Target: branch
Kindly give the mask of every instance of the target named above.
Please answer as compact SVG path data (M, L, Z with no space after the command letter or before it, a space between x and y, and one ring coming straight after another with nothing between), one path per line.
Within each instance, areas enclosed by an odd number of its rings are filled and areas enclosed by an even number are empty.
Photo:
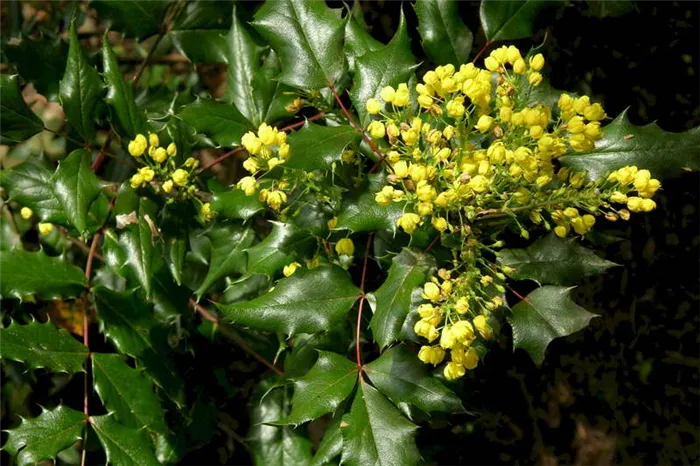
M148 63L155 51L158 46L165 35L166 31L161 31L154 42L151 47L147 55L143 61L133 79L133 85L136 86L146 67Z
M487 40L487 41L478 52L476 56L473 58L472 62L476 62L481 55L485 52L487 48L491 46L493 42L489 40Z
M364 303L366 298L365 289L365 285L369 253L371 244L373 237L373 232L368 237L365 250L363 266L360 285L361 294L358 309L358 313L356 331L356 362L359 374L361 373L363 367L360 348L361 328L361 322Z
M77 140L69 136L65 133L60 131L56 131L51 129L47 127L43 127L43 130L50 132L58 136L63 137L72 142L76 144L81 146L87 150L93 151L97 151L97 149L86 142L84 143ZM138 168L136 166L124 160L118 156L109 152L105 150L100 150L101 153L130 168L134 169Z

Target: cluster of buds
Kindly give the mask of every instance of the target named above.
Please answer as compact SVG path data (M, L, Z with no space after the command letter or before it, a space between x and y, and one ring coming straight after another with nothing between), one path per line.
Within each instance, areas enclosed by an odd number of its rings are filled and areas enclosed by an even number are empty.
M37 229L42 236L46 236L52 232L54 228L52 223L39 222L37 225ZM34 216L34 212L30 208L25 206L21 208L20 212L20 216L25 220L30 220Z

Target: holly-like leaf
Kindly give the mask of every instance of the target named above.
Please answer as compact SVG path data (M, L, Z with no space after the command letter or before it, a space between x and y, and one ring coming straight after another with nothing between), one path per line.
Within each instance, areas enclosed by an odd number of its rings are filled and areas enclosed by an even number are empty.
M127 225L119 236L118 243L124 254L125 261L119 264L117 272L129 279L129 273L142 285L148 299L152 294L152 288L154 244L153 232L150 225L156 218L156 206L149 198L139 198L138 203L138 212L135 211L139 223Z
M283 332L289 335L297 333L314 333L322 331L345 317L359 296L360 290L353 285L347 272L335 266L324 266L303 272L299 272L288 278L280 280L273 291L253 300L231 305L220 305L219 307L226 317L235 323L271 332Z
M489 41L502 40L512 40L527 37L534 35L533 27L535 18L541 9L548 3L543 0L483 0L480 6L480 19L482 27L486 36Z
M177 116L199 133L209 136L222 147L235 147L240 145L242 136L251 128L246 119L233 105L208 99L199 99L194 102L184 106Z
M146 132L147 125L144 111L140 110L136 105L133 95L133 88L131 83L125 81L119 68L116 56L109 44L106 35L103 39L102 53L103 57L103 77L107 86L107 94L105 99L110 109L111 119L119 135L133 139L137 134ZM153 3L151 2L114 2L117 3Z
M252 24L255 28L277 53L281 62L282 73L279 78L280 82L294 87L306 89L319 89L335 83L341 78L345 70L345 62L343 51L344 23L338 10L331 9L323 2L312 2L297 0L282 0L273 2L266 2L258 11Z
M208 64L227 63L227 57L228 45L226 36L227 30L198 30L177 30L171 31L170 36L176 49L191 62L197 64ZM207 3L220 3L218 2L204 2Z
M95 388L105 406L109 411L114 413L115 419L125 426L139 429L143 427L159 432L167 432L167 427L159 400L153 390L151 382L143 376L139 370L130 367L120 355L94 353L91 358Z
M344 51L348 60L349 68L353 71L355 59L369 52L377 51L383 48L384 44L372 37L365 29L356 15L351 15L346 22L345 31ZM353 3L353 8L355 8L356 3ZM361 14L360 10L357 14Z
M31 208L38 219L44 222L67 224L67 220L63 209L55 195L51 179L53 175L53 167L42 158L34 157L29 157L25 162L9 170L0 171L0 182L9 195L9 200ZM3 93L3 104L6 97Z
M419 22L418 27L422 40L422 45L428 56L435 64L440 65L451 64L458 68L462 64L468 63L473 41L473 34L460 18L459 13L458 2L446 0L418 0L415 5L415 9Z
M309 464L312 457L310 441L288 426L273 426L267 424L283 417L289 412L290 400L284 387L279 388L278 382L268 379L262 381L253 395L250 414L250 422L251 428L248 434L248 438L252 451L255 466L278 465L305 466Z
M84 414L60 404L58 407L52 410L43 410L40 415L32 419L24 419L19 427L8 430L8 436L7 441L3 448L12 456L16 456L16 463L21 466L33 466L44 460L54 460L59 452L73 445L76 441L81 440L85 419Z
M320 351L316 364L312 368L306 375L294 381L294 394L292 400L292 409L289 415L273 424L278 425L298 425L317 418L327 413L334 412L342 402L349 396L356 384L358 371L356 365L342 356L335 353Z
M591 319L597 316L574 303L570 296L572 288L553 286L545 286L535 290L519 303L512 308L512 313L508 320L513 329L514 347L526 350L536 364L541 364L544 359L546 347L555 338L566 336L576 332L586 327Z
M248 196L241 189L233 188L232 190L223 192L214 192L211 204L212 210L216 211L218 215L232 219L248 220L256 214L264 209L264 205L259 199L257 195Z
M245 271L247 258L245 251L255 240L255 234L253 230L249 228L243 228L237 225L223 225L212 229L207 232L207 236L211 243L211 249L208 272L201 285L195 292L198 300L201 299L202 295L219 279L225 276L235 274L242 275Z
M22 362L32 369L43 368L55 372L65 372L70 374L85 371L83 364L88 356L88 349L74 338L65 329L58 329L52 322L42 323L34 321L26 325L20 325L12 322L8 327L0 329L0 358Z
M405 18L402 9L399 27L391 41L381 49L375 52L369 52L355 59L355 84L350 93L351 100L360 117L361 124L365 127L370 117L366 109L366 101L371 98L379 98L380 90L386 86L397 87L399 83L407 82L414 72L417 65L411 49Z
M273 226L272 231L264 240L247 250L248 258L247 274L261 274L272 277L286 265L294 261L303 252L316 243L315 239L302 230L289 223L272 222Z
M387 229L396 232L396 221L403 215L403 202L398 202L383 206L379 205L375 200L376 193L380 191L385 184L385 173L377 173L368 175L358 188L349 194L344 201L335 228L339 230L349 230L353 232L368 232Z
M277 78L281 72L279 60L276 53L271 49L262 65L257 71L253 78L252 84L253 92L253 97L260 114L260 118L262 122L270 123L291 117L294 114L290 112L285 108L289 104L296 98L297 94L294 89L280 82Z
M157 33L160 29L162 20L170 1L158 1L136 0L125 1L117 0L93 0L89 5L96 10L99 18L106 21L110 25L112 30L120 31L127 37L133 37L137 39L145 38Z
M79 232L84 233L87 228L87 216L90 205L98 195L101 189L99 180L91 168L91 153L83 149L79 149L72 152L60 162L58 167L51 179L55 196L69 220Z
M378 465L382 466L397 465L412 465L418 462L420 455L415 443L415 432L418 427L409 421L380 393L362 379L355 397L350 412L344 416L341 425L341 430L343 438L343 448L341 464L356 465Z
M300 377L307 373L314 365L319 355L319 350L330 351L340 353L344 353L348 348L348 343L352 338L352 333L349 327L342 323L328 329L324 332L315 334L300 334L295 336L293 348L284 360L285 375L290 378Z
M377 360L365 365L365 370L373 385L397 405L407 403L427 412L437 411L448 412L455 412L463 410L460 399L429 372L426 365L419 360L415 354L409 352L402 346L398 346L385 351Z
M152 443L144 430L131 428L125 426L116 421L114 415L102 415L100 416L91 416L90 422L93 429L96 433L106 453L107 463L116 466L159 466L160 464L156 458Z
M61 104L69 124L85 141L89 142L93 139L95 132L95 120L97 112L97 106L103 90L103 84L96 69L91 66L83 55L76 31L75 19L71 22L70 37L70 45L65 72L60 83L59 94Z
M172 276L178 286L182 284L183 269L187 250L187 244L186 235L183 235L176 238L167 238L165 246L166 254L165 259Z
M322 466L331 463L334 458L338 457L342 453L343 443L343 438L340 427L344 414L341 410L337 410L336 413L327 427L323 437L314 456L311 466Z
M370 325L373 336L382 349L398 339L403 325L410 311L413 300L413 292L424 284L431 269L435 267L435 262L432 256L419 252L414 252L405 248L401 253L394 257L386 280L378 290L371 294L369 301L373 306L374 313Z
M66 65L65 57L67 48L65 42L58 39L54 40L43 37L36 39L31 39L27 37L20 38L3 44L3 51L9 62L13 64L24 80L32 83L37 91L51 101L55 101L59 90L59 81L64 72Z
M45 299L53 299L79 296L87 283L83 271L79 268L56 257L50 257L42 251L32 252L17 249L0 254L0 268L2 272L2 280L0 280L0 295L4 298L17 298L21 300L24 296L35 295Z
M344 125L331 127L318 125L308 121L301 130L292 133L288 138L291 150L291 156L285 167L309 171L329 169L334 162L340 161L342 153L348 146L358 143L361 136L351 125Z
M589 152L579 153L572 153L561 158L564 165L580 171L587 171L588 177L593 180L606 176L609 172L628 165L635 165L639 168L650 170L653 177L661 179L678 175L685 170L700 170L700 127L681 133L665 132L654 123L644 126L633 126L627 118L627 111L623 111L613 122L603 128L603 138L595 143L595 148Z
M2 138L14 142L22 142L43 130L43 123L38 116L34 114L24 101L23 97L18 85L18 75L14 75L0 74L0 92L2 95L2 100L0 103L0 134Z
M579 245L575 239L561 239L551 234L538 240L526 249L506 249L501 251L498 259L501 264L515 269L511 277L518 280L530 279L542 284L565 285L572 285L586 277L599 274L610 268L619 265L598 257L594 252Z

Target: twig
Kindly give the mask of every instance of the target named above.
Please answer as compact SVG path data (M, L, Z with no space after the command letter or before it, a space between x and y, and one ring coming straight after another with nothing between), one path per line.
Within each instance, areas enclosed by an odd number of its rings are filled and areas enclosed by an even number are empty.
M433 247L437 244L441 237L441 236L439 233L432 241L427 248L426 247L425 253L429 253Z
M356 331L356 362L358 370L358 373L361 373L363 367L360 348L361 328L361 322L364 303L366 298L365 289L365 285L369 253L373 236L372 232L368 237L365 250L362 274L361 275L360 287L361 293L358 309L358 313Z
M493 44L493 42L489 40L487 40L487 41L478 52L476 56L473 58L472 62L476 62L481 55L485 52L485 50Z
M104 153L111 143L113 133L110 131L104 143L102 148L95 159L91 167L94 173L98 171L105 157L105 153Z
M152 45L147 55L141 64L135 75L133 79L133 85L135 86L138 82L144 71L148 63L155 51L157 47L165 35L167 30L161 31Z
M47 127L43 127L43 130L50 132L58 136L63 137L70 141L83 147L88 150L94 151L98 150L92 146L88 143L84 143L77 140L69 136L65 133L60 131L56 131L51 129ZM103 150L101 152L105 155L116 160L118 162L133 169L137 168L136 166L122 159L118 156L107 151Z

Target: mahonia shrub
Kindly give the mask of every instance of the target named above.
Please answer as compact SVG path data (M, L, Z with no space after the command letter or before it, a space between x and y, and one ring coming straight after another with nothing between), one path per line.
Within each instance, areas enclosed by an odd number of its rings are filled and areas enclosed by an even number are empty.
M463 414L461 378L476 376L505 325L512 326L513 344L540 365L551 340L582 330L595 315L573 302L572 284L615 266L586 247L602 222L629 222L657 207L654 197L663 179L699 167L700 132L666 133L655 125L636 127L623 114L613 118L591 97L554 90L547 82L546 58L537 46L525 50L507 42L532 35L532 23L540 6L520 9L512 2L482 2L480 19L487 41L479 52L472 53L473 33L459 20L456 3L420 0L415 5L422 45L433 66L418 67L403 15L393 39L385 45L366 32L359 9L333 9L319 1L283 0L262 4L249 22L243 7L221 2L90 2L98 16L126 38L151 39L149 51L129 81L119 66L121 54L105 35L96 60L85 52L77 31L84 12L72 19L66 57L54 56L58 77L29 66L13 47L47 48L55 46L26 36L19 45L8 42L13 74L2 74L2 139L6 144L24 148L36 134L49 132L66 147L66 156L29 153L24 161L2 171L4 206L0 291L5 302L0 352L5 364L22 363L27 370L84 375L82 406L60 401L9 429L4 448L20 464L32 464L74 451L75 457L118 465L175 463L212 440L218 410L238 385L249 387L250 428L243 442L256 464L417 464L424 455L416 445L416 429L430 413ZM166 36L179 55L194 64L227 64L226 91L215 100L195 80L172 78L171 87L159 85L167 73L150 61ZM63 109L65 123L44 122L26 105L20 83L27 82ZM260 374L233 377L242 362L233 360L219 366L208 358L224 340L260 363ZM301 425L323 418L322 438L314 445ZM232 178L216 174L225 159L241 159ZM524 297L516 289L519 280L532 280L538 287ZM47 321L41 303L53 305ZM229 30L220 29L224 12Z

